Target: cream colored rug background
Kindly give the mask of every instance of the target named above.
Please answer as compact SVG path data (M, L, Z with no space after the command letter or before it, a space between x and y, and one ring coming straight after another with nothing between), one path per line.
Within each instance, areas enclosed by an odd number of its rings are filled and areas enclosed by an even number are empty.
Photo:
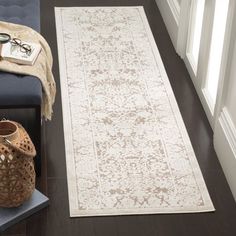
M65 140L70 213L71 217L80 216L169 213L179 213L213 211L214 209L207 190L173 93L146 17L143 8L136 7L101 7L55 8L58 45Z

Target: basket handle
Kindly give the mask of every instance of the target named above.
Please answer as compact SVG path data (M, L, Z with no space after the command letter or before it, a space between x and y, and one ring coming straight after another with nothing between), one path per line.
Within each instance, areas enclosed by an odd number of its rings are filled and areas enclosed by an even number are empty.
M36 155L36 151L34 147L32 150L27 150L27 151L18 147L12 143L12 142L5 138L4 137L5 144L10 147L14 149L21 154L26 156L30 158L34 157Z

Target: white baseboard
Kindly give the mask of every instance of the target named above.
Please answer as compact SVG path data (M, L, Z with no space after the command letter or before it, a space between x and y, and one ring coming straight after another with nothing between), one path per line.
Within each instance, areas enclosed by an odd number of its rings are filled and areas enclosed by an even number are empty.
M156 2L161 14L167 29L170 36L175 49L177 49L178 30L180 13L180 6L177 0L164 0L166 1L160 0L156 0Z
M235 200L236 200L236 129L230 117L230 115L226 107L224 107L217 122L216 123L214 135L214 143L215 149L222 167L226 177L229 184Z

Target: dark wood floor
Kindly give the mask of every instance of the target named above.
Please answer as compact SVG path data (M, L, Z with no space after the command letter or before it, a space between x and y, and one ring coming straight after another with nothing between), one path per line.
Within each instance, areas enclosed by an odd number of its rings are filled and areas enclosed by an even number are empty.
M43 210L9 229L1 235L22 236L117 236L236 236L236 205L229 188L213 148L212 135L212 131L205 115L190 78L182 60L177 56L175 52L157 7L154 0L41 0L41 32L51 45L54 58L54 66L53 70L57 83L58 90L56 101L54 108L54 116L52 122L47 122L44 127L43 148L44 152L43 159L43 172L41 178L38 179L38 188L50 197L50 205L47 209ZM70 219L69 215L67 189L65 160L60 92L54 13L54 6L98 6L101 5L107 6L112 5L143 5L145 10L174 92L194 149L210 194L216 209L215 213L180 214L123 216L76 218Z

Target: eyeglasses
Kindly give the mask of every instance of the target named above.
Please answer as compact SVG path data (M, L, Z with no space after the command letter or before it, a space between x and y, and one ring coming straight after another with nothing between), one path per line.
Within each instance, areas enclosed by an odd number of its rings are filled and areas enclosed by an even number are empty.
M10 41L11 37L9 34L5 33L0 33L0 44L4 44Z
M21 40L17 38L14 38L10 41L12 46L17 46L19 47L21 52L25 53L29 56L30 55L32 50L30 45L25 43L24 42L23 44Z

